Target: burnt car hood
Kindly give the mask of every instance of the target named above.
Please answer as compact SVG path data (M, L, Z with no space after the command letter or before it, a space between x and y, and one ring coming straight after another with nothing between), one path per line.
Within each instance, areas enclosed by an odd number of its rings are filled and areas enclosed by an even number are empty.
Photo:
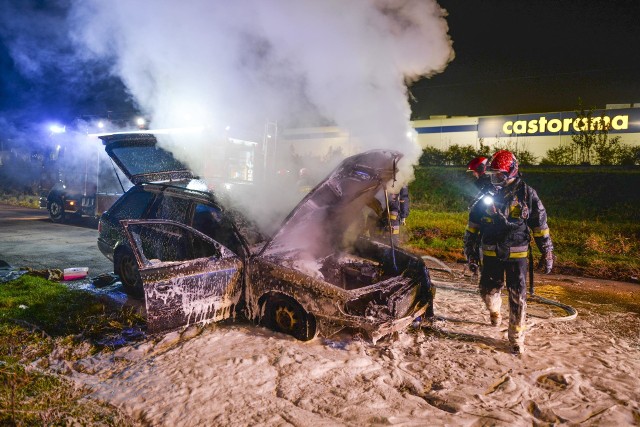
M156 136L146 133L125 133L99 136L105 146L105 150L108 154L134 185L151 182L164 182L189 180L196 177L183 163L176 159L172 153L158 146Z
M313 189L294 209L285 220L279 230L264 247L260 254L290 251L303 252L311 258L317 259L330 255L340 246L346 230L360 217L365 206L373 201L377 193L384 188L395 177L396 165L402 154L396 151L379 149L369 151L346 158L333 172Z

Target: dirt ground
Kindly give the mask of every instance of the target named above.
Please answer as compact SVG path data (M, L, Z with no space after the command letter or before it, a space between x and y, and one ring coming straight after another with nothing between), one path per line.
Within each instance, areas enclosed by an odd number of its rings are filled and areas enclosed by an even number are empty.
M640 423L640 293L639 285L548 275L538 284L537 293L575 307L579 312L575 320L563 321L567 313L552 306L530 303L526 353L518 358L507 351L506 325L496 328L488 325L488 317L472 283L463 284L458 270L459 289L439 288L435 299L437 320L408 330L375 345L347 335L302 342L247 323L227 323L175 332L76 362L70 375L78 384L91 387L91 398L104 400L119 407L142 424L170 426L229 425L301 426L370 425L469 425L636 425ZM507 309L503 303L503 318Z

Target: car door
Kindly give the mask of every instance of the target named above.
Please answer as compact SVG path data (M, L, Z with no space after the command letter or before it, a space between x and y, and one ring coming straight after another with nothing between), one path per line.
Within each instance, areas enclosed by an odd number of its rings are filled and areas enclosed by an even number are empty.
M127 238L137 260L143 285L147 313L148 331L152 333L197 323L204 323L222 320L233 316L242 296L243 270L243 262L242 258L204 234L186 225L170 220L123 220L122 222Z

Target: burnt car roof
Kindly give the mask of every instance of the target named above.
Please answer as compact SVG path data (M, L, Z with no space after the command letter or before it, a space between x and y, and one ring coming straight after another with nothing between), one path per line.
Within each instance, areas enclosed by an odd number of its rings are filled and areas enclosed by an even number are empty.
M100 136L107 153L129 179L132 183L137 184L148 182L172 182L197 178L188 167L174 157L172 153L158 146L158 141L152 133L117 133L113 134Z

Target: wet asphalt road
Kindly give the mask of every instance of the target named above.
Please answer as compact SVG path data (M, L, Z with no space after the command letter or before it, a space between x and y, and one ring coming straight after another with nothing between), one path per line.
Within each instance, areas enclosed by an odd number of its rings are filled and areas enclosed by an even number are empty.
M113 265L99 250L97 246L97 220L89 218L73 220L63 224L56 224L50 221L46 210L24 208L0 204L0 260L4 261L13 267L30 267L34 269L48 269L53 268L62 269L72 267L89 267L89 277L94 277L101 274L113 272Z

